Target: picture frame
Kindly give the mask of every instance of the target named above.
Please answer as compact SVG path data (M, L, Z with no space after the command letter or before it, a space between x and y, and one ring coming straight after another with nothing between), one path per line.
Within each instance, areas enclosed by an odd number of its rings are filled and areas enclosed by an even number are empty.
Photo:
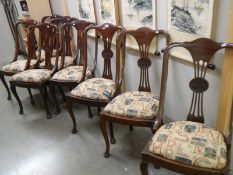
M215 0L169 0L168 3L168 31L170 35L172 42L178 42L191 41L197 39L201 37L211 38L212 34L213 17L214 13ZM175 57L182 60L190 62L193 61L188 51L182 48L176 48L171 51L171 56Z
M98 11L96 16L98 16L99 22L97 23L101 24L106 23L111 23L116 25L119 24L119 13L118 4L118 0L100 0L96 1L96 4Z
M94 0L78 0L78 15L77 15L79 20L84 20L90 22L96 23L96 11L95 7ZM95 32L94 31L90 31L89 33L88 31L88 36L94 37L95 36Z
M83 20L91 22L96 22L96 17L95 13L94 0L78 0L78 18L81 20Z
M157 15L156 14L157 0L119 0L120 18L120 24L126 28L128 30L133 30L137 29L141 27L149 27L152 29L156 29L156 19ZM139 49L137 44L134 38L132 37L127 37L127 41L126 44L127 48L132 49L138 51ZM154 38L150 47L149 52L151 54L155 54L155 52L157 52L157 42L155 38Z

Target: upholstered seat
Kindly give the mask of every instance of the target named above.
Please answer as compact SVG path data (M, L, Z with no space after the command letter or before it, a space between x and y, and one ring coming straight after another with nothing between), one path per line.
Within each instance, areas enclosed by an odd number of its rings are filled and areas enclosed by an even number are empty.
M73 61L74 63L74 58L70 56L65 56L64 68L70 66L74 64ZM54 66L55 65L56 57L52 57L51 60L51 64ZM59 56L58 65L58 70L60 68L61 62L61 56ZM40 66L43 67L45 66L45 61L44 61L40 63Z
M99 100L109 100L112 96L114 92L114 89L115 81L109 79L101 78L93 78L85 81L80 84L73 90L71 92L72 95L85 98Z
M27 62L26 58L25 60L19 60L11 63L7 65L2 68L3 71L12 72L22 72L25 68ZM30 64L30 68L34 68L35 64L36 64L36 60L31 60Z
M33 69L31 70L27 70L20 73L16 74L13 76L12 77L12 81L24 82L28 82L41 83L48 80L49 79L50 79L52 71L45 69Z
M104 112L105 112L122 116L122 117L126 117L142 119L153 119L156 115L159 103L158 97L153 95L149 92L135 91L130 91L132 92L127 92L120 95L115 98L104 108Z
M79 82L81 80L82 76L83 66L79 66L75 65L74 66L70 66L63 69L54 74L54 77L53 75L52 80L71 81L75 81ZM86 78L87 78L92 74L90 70L87 67L86 74Z
M177 122L173 122L162 126L156 133L153 137L151 144L150 142L149 151L153 153L160 155L169 159L188 164L200 167L210 168L217 169L221 169L225 167L226 163L226 154L227 150L223 135L217 130L209 127L203 124L194 122L186 121L181 121Z

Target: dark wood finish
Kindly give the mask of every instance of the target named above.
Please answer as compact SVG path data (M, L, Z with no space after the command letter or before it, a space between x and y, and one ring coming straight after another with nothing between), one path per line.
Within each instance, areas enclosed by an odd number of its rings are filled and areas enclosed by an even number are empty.
M23 21L21 20L16 23L14 27L14 33L15 49L14 56L12 61L11 62L11 63L17 61L18 57L20 53L19 35L19 31L21 26L24 30L28 30L28 28L32 25L34 25L38 23L32 19L28 19L30 20L25 20ZM11 100L11 96L9 88L5 80L5 76L11 76L19 72L7 71L1 69L0 72L0 78L7 91L8 95L7 99L10 100ZM36 36L32 36L35 42L36 42L35 37ZM27 59L27 56L24 58ZM25 69L23 70L26 70L26 66Z
M28 59L26 67L27 68L29 67L31 59L35 54L35 46L33 37L34 35L35 30L39 30L39 45L38 43L39 51L39 55L37 58L36 68L39 67L40 58L41 54L41 50L45 50L45 65L44 69L50 70L52 71L51 75L53 75L57 69L59 52L59 42L58 44L59 38L59 31L56 25L48 23L44 23L35 25L29 27L29 38L28 42L29 46L28 53ZM23 115L23 107L19 97L18 96L16 91L16 87L28 88L39 89L41 95L46 109L47 117L47 118L51 118L47 103L47 98L46 100L47 94L46 96L47 92L46 85L47 87L47 82L42 82L38 83L15 81L11 80L10 83L11 89L19 104L20 109L19 113ZM51 66L51 61L53 49L53 43L55 36L57 41L56 46L56 59L55 66Z
M149 57L149 48L153 39L156 37L161 36L165 37L167 42L167 46L169 43L169 38L170 40L168 33L162 30L153 30L149 28L143 27L136 30L130 30L124 33L121 33L119 37L121 37L124 42L123 43L123 47L125 47L125 39L127 35L134 37L137 42L139 49L140 56L139 57L137 64L139 66L140 72L140 78L139 76L140 81L138 89L138 91L143 91L150 92L151 90L149 80L149 67L150 67L152 63ZM107 158L109 157L109 153L110 145L108 140L106 128L104 123L107 121L109 122L118 123L130 126L130 130L133 131L133 126L146 127L153 128L154 123L158 116L154 116L153 120L144 119L130 118L126 116L110 114L106 112L102 112L100 116L100 126L102 133L103 133L106 145L106 148L104 156ZM111 138L111 142L115 140L113 130L110 132ZM123 57L123 69L125 60Z
M89 26L93 24L93 23L81 20L76 20L70 23L67 23L62 26L61 31L61 44L62 42L61 53L62 59L60 67L58 71L64 68L65 58L66 55L69 55L70 45L72 41L72 39L76 39L77 43L76 53L74 58L74 65L84 66L83 65L84 50L85 44L85 36L84 38L85 29ZM56 80L50 79L49 84L50 84L51 92L55 102L56 106L56 113L59 113L60 109L59 106L58 101L54 92L54 86L58 86L59 87L63 97L64 102L65 100L65 96L63 92L62 94L62 88L60 87L69 87L69 89L71 89L79 84L79 82L70 80ZM72 38L72 37L68 35L72 29L73 28L74 28L73 32L76 32L77 38ZM97 57L97 55L95 55L94 64L95 64ZM94 75L94 68L92 68L92 75Z
M216 43L215 41L205 38L201 38L190 42L178 43L174 43L168 46L165 51L163 59L163 67L160 96L162 99L160 102L161 106L159 109L160 122L162 120L165 97L166 91L166 83L168 75L169 51L173 48L178 47L182 47L188 50L191 55L193 59L194 75L194 79L191 80L189 86L193 92L193 96L191 101L191 105L187 120L197 122L204 123L203 104L203 94L208 88L208 82L205 78L206 71L206 67L215 53L219 50L225 48L233 48L233 44L228 44ZM149 143L151 142L151 138L145 147L142 153L142 161L140 167L142 175L148 175L148 171L147 169L148 163L153 163L157 167L161 167L177 172L185 174L212 175L225 175L229 173L230 157L231 153L230 152L232 136L232 131L233 123L232 121L233 115L232 113L229 132L227 137L225 138L228 150L227 154L227 158L228 162L226 168L218 170L194 166L174 161L158 155L154 154L149 151ZM162 125L155 122L154 129L155 132Z
M85 76L87 64L87 33L89 30L93 30L97 33L97 37L96 39L102 39L104 46L104 48L102 52L102 55L104 63L104 68L102 76L102 78L113 79L112 75L111 66L111 59L113 58L112 45L112 40L115 33L125 31L125 29L124 28L120 26L116 26L109 23L107 23L97 26L91 26L86 29L85 32L84 36L85 40L84 50L83 63L82 63L84 68L83 71L83 75L81 80L80 83L84 81L85 80ZM90 106L94 106L99 108L102 107L106 106L110 101L111 100L94 100L85 98L77 97L73 95L69 92L66 96L67 100L66 107L69 112L73 122L73 128L72 132L75 133L77 132L76 125L76 120L73 113L72 108L72 103L76 103L86 105L89 107L89 111L90 111ZM121 83L120 79L120 75L122 75L120 68L120 56L119 49L116 49L116 55L115 59L116 65L115 89L115 92L114 97L118 94ZM96 65L97 61L97 56L94 62L93 71L94 73ZM93 117L92 116L89 112L89 116ZM97 48L96 50L96 56L97 54ZM96 40L97 45L98 41ZM98 45L95 46L98 47Z

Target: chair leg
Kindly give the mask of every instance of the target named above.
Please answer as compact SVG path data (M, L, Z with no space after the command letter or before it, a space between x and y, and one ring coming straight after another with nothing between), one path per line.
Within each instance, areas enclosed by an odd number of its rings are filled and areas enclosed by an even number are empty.
M0 78L7 91L8 95L7 99L10 100L11 100L11 95L10 90L6 82L3 74L0 74Z
M88 116L89 118L93 118L93 114L92 113L91 108L88 104Z
M31 104L34 105L35 105L34 99L33 98L32 93L30 88L27 88L30 98Z
M98 115L99 115L101 111L101 107L98 107Z
M39 88L40 93L43 101L44 102L45 110L46 108L47 119L51 119L51 116L47 102L47 90L46 86L43 86Z
M49 86L49 89L53 99L55 103L55 109L56 107L55 111L55 115L59 114L61 110L60 109L59 104L57 98L55 94L55 87L53 86Z
M131 132L132 130L133 132L133 126L131 125L129 127Z
M72 132L73 134L77 133L76 122L76 120L72 109L72 105L70 101L68 100L67 99L66 105L65 105L67 110L68 110L69 113L73 123L73 127Z
M66 98L63 90L61 86L58 86L58 88L62 96L64 102L66 102Z
M105 141L106 147L104 155L105 158L108 158L110 156L109 152L110 146L107 132L106 127L106 123L104 119L100 118L99 125Z
M148 163L144 161L143 160L140 164L141 175L149 175L148 172Z
M115 144L116 142L114 135L113 125L112 122L109 122L110 138L110 140L111 144Z
M23 107L20 99L17 93L15 85L14 86L11 82L10 84L10 88L18 103L20 108L19 113L21 116L23 113Z

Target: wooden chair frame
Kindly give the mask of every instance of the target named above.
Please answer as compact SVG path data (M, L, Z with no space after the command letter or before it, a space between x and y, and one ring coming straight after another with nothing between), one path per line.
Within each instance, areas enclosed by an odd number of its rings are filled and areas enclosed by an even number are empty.
M134 37L138 44L139 48L140 56L139 55L138 65L140 69L140 81L138 89L138 91L142 91L151 92L151 90L149 80L149 76L148 72L151 65L151 61L149 57L149 49L153 38L157 38L159 36L163 36L166 40L166 45L168 45L170 40L169 34L166 31L162 30L153 30L149 28L143 27L136 30L130 30L124 33L122 33L121 37L126 38L126 36L130 36ZM133 130L133 126L146 127L153 128L153 124L157 119L155 115L153 119L149 120L150 119L142 119L132 118L125 116L113 114L108 113L103 111L100 115L100 120L99 122L100 128L104 137L105 142L106 146L105 155L104 153L105 158L108 158L110 154L109 153L110 146L108 138L108 136L106 128L106 121L114 123L119 123L125 125L129 125L131 131ZM115 140L113 130L111 134L111 140L110 140L112 144L116 142ZM125 58L123 58L123 69L125 66ZM124 43L123 44L125 48L126 43L126 39L124 39Z
M163 67L160 96L163 97L161 102L161 108L159 108L159 122L155 122L154 129L155 133L159 129L162 124L163 108L165 99L166 89L166 82L168 75L169 51L173 48L178 47L182 47L189 51L193 59L195 77L190 83L190 87L193 92L193 96L191 105L187 120L202 123L204 123L203 104L203 95L199 96L196 94L203 94L208 88L208 82L205 78L207 66L213 55L219 50L225 48L233 48L233 44L229 44L217 43L212 40L204 38L200 38L191 42L178 43L174 43L168 46L165 51L163 59ZM212 175L223 175L228 174L230 161L230 152L232 137L233 120L231 119L229 132L225 140L227 147L227 158L228 162L225 168L221 170L198 167L182 163L172 160L170 160L164 157L154 154L149 151L149 146L151 139L147 144L142 152L142 161L140 167L142 175L148 175L148 163L153 163L156 169L162 167L174 171L185 174Z
M102 55L104 59L104 68L102 76L102 78L111 79L113 79L112 75L111 66L111 58L113 57L113 53L111 49L112 43L112 39L115 33L118 32L125 31L124 27L114 25L109 23L104 23L104 24L97 26L91 26L85 29L85 41L88 41L87 40L87 32L92 29L96 31L98 35L97 39L101 38L103 40L104 46L104 50L102 51ZM91 111L90 110L90 106L93 106L98 107L99 112L100 112L100 108L105 106L112 100L94 100L75 96L70 93L69 92L66 96L67 99L66 106L67 109L73 122L73 126L72 133L76 133L77 131L76 125L76 121L72 108L72 103L76 103L85 105L89 106L88 110L89 114L89 118L90 116ZM120 61L121 53L119 53L119 49L117 48L116 48L116 66L115 87L115 91L113 97L114 97L119 93L119 89L121 85L122 80L123 79L119 76L122 75L120 68ZM85 52L84 50L83 68L84 66L82 77L80 83L84 81L85 80L87 63L87 42L86 42L84 48ZM95 71L97 60L95 60L93 71Z
M20 52L19 49L19 26L21 26L25 29L28 30L28 28L32 25L34 25L38 23L32 19L28 19L30 20L20 21L19 21L15 24L14 28L14 32L15 38L14 36L15 42L15 50L13 60L12 59L11 63L16 61L18 60L19 52ZM1 70L0 71L0 78L7 91L8 95L7 99L10 100L11 100L11 95L10 90L5 80L5 77L3 76L12 76L18 72L9 71ZM31 93L31 92L29 88L28 91L30 95ZM26 55L25 59L27 59L28 56ZM26 67L28 66L25 66L24 70L26 70ZM31 57L30 59L32 59ZM35 39L35 36L34 37ZM36 40L35 41L36 43Z
M55 72L57 68L59 52L58 53L59 47L59 42L58 44L59 38L59 31L56 25L48 23L44 23L35 25L29 27L29 48L28 53L29 57L26 69L29 67L31 59L31 55L35 55L35 45L33 44L33 40L30 38L34 36L35 29L39 29L39 55L37 58L36 68L37 66L38 68L40 60L42 47L44 51L45 49L45 68L43 69L47 69L52 71L51 75L53 75ZM47 82L35 83L37 82L30 82L12 81L11 79L10 83L10 87L12 92L17 100L18 103L20 108L19 113L19 114L23 114L23 107L20 99L16 91L16 86L19 87L28 88L39 89L46 109L48 119L52 117L51 116L48 106L46 96L47 98L47 90L46 85L47 87ZM56 37L56 42L57 40L56 47L56 51L57 49L56 55L56 59L55 66L51 66L51 61L53 46L54 37Z
M84 64L83 63L85 39L84 36L85 30L88 26L93 25L93 23L81 20L76 20L72 22L64 24L61 29L61 49L62 61L60 67L57 71L61 71L64 67L65 59L65 55L67 55L67 49L69 49L70 48L66 46L70 44L70 43L72 39L68 37L67 33L69 33L73 27L76 30L77 34L77 50L75 55L74 64L75 65L83 66ZM55 102L56 106L56 113L60 112L59 104L56 96L54 92L56 86L61 87L68 87L70 90L79 84L79 82L70 80L56 80L50 79L49 82L49 86L50 90ZM96 50L95 52L94 65L91 70L92 74L89 78L94 77L94 71L96 64L97 56L97 52ZM98 40L96 37L95 42L96 46L95 49L97 50ZM64 97L64 101L66 100Z

